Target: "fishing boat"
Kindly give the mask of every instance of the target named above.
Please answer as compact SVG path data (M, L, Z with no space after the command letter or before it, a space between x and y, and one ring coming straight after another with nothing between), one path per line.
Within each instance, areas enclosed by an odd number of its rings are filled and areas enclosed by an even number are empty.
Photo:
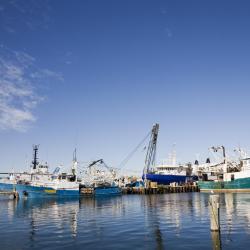
M121 188L114 184L113 185L109 183L104 183L97 185L94 189L94 194L95 196L99 196L120 195L122 191Z
M21 173L9 173L8 176L0 179L0 190L11 191L16 191L19 195L19 197L27 197L31 198L38 197L78 197L84 194L86 190L88 194L90 193L95 196L120 195L122 191L115 182L115 171L107 166L102 159L92 162L88 167L82 180L78 176L78 163L76 157L76 149L74 152L73 157L73 161L70 173L61 173L61 168L57 167L51 174L48 169L48 164L40 164L37 157L38 151L38 145L33 146L34 155L30 173L25 172ZM100 170L100 164L104 165L108 171ZM86 178L88 178L88 182L83 182Z
M86 169L80 186L80 192L82 195L95 196L104 196L121 195L122 191L122 190L118 185L115 180L116 180L116 171L112 168L107 166L103 160L104 159L101 159L94 161L89 164Z
M191 164L187 164L183 165L179 164L176 164L176 153L174 147L171 154L170 154L168 162L164 161L160 165L155 165L155 161L156 149L158 134L159 128L159 124L154 124L154 125L151 131L151 135L146 156L144 169L142 177L147 187L148 182L157 182L157 184L170 185L170 183L177 183L179 184L188 182L192 182L197 180L197 176L193 175L192 168Z
M200 180L198 181L198 185L201 191L224 192L250 192L250 158L246 156L246 153L242 158L242 150L238 150L241 154L239 162L232 161L226 158L225 150L225 146L215 147L216 152L221 149L223 153L224 160L220 163L215 165L210 165L206 171L199 174Z
M4 173L3 174L8 176L1 177L0 180L0 188L1 192L3 190L13 190L13 184L16 184L15 178L13 173Z
M153 182L157 182L159 184L168 185L171 183L176 183L180 184L190 182L197 180L197 176L192 175L192 169L190 165L176 165L164 163L161 164L156 166L155 166L153 170L148 172L146 175L146 179Z
M36 183L32 182L27 184L18 184L14 186L14 190L17 191L20 197L38 198L51 196L62 197L73 197L79 196L79 184L77 183L72 182L68 181L63 182L56 180L57 181L52 181L45 183L44 182L40 183Z
M79 196L79 185L76 174L77 170L76 151L75 153L71 170L71 173L60 173L60 167L56 168L53 173L49 173L47 164L39 164L37 155L38 153L38 145L33 146L34 158L32 162L30 174L26 172L22 173L15 173L15 172L8 174L8 176L0 180L0 190L14 190L19 193L19 197L35 197L60 196L65 196L70 197L75 196Z

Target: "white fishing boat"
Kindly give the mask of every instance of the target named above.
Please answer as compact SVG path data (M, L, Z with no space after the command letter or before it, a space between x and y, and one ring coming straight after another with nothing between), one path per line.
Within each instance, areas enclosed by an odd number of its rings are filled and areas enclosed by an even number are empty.
M53 173L49 173L47 164L39 164L37 156L38 151L38 147L36 144L33 148L34 152L34 158L32 162L32 167L30 173L10 173L7 177L0 179L0 190L16 190L21 198L23 196L28 197L32 197L57 196L65 196L69 197L75 196L79 196L79 184L77 181L77 167L76 152L74 152L74 157L72 166L71 173L60 173L60 167L56 168Z
M227 158L225 152L225 148L222 146L216 148L216 152L221 148L223 152L223 161L216 165L211 165L207 167L206 171L201 171L203 169L200 169L200 173L201 180L197 182L201 191L227 192L250 192L250 158L246 154L239 150L240 154L240 158L238 162L231 160Z
M101 159L94 161L88 165L86 169L82 178L80 189L82 194L90 194L96 196L118 195L119 195L123 192L116 182L116 173L115 169L108 167L103 160L104 159Z
M176 153L174 149L172 153L169 158L170 158L168 162L164 161L160 165L155 165L155 160L157 141L159 129L159 124L155 124L151 131L151 135L146 156L145 165L143 173L143 178L147 186L147 181L153 182L157 182L157 184L169 185L171 183L184 183L197 180L197 176L193 175L192 168L191 164L176 164Z

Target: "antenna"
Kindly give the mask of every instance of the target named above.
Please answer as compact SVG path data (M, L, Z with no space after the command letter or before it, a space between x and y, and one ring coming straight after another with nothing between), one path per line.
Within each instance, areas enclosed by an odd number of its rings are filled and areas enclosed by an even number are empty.
M77 160L76 151L76 147L73 152L73 162L76 162Z

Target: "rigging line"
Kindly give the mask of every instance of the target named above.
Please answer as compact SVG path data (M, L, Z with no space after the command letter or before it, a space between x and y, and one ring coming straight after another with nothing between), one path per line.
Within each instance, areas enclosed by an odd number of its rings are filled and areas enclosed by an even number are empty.
M127 163L130 159L141 146L149 136L151 134L151 130L143 139L135 148L136 149L132 149L134 150L130 152L122 161L118 166L117 168L120 169L127 164Z

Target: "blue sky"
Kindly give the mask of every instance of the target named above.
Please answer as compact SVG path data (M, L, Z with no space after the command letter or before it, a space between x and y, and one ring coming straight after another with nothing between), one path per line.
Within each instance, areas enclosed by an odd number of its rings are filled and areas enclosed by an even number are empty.
M176 143L177 157L180 162L193 161L198 153L201 159L205 158L209 147L215 145L224 145L231 150L240 145L246 149L250 148L249 136L250 78L250 1L189 1L185 0L169 1L122 1L86 1L18 1L0 1L0 170L25 169L31 160L32 144L40 144L40 158L49 162L52 168L61 163L66 166L71 163L73 148L77 147L79 160L83 162L103 158L110 166L117 166L148 132L156 121L160 124L157 159L167 158L173 143ZM128 163L125 167L138 170L143 168L145 152L141 148Z

